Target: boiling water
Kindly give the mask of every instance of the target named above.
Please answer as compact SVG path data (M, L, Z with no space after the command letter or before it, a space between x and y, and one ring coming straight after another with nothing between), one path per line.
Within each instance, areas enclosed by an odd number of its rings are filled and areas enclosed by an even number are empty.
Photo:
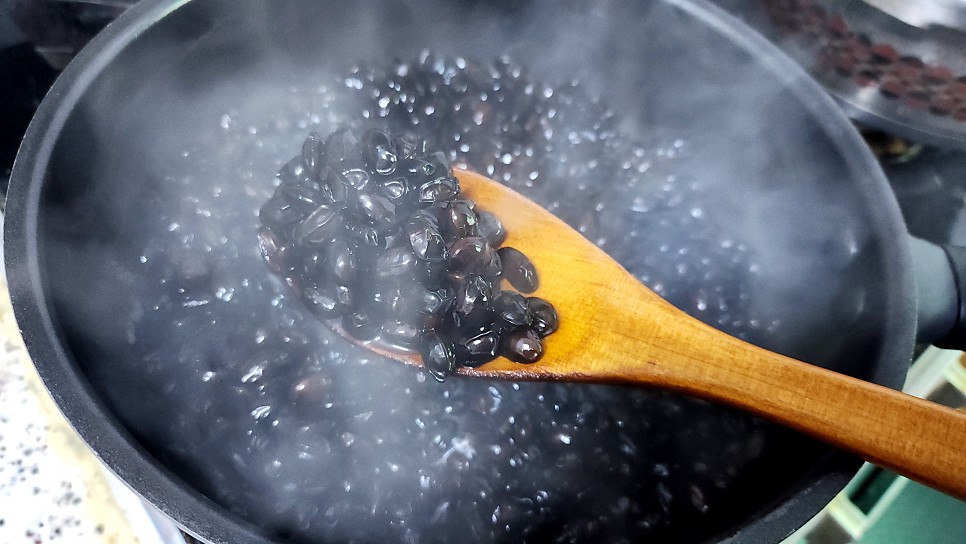
M340 126L415 130L454 161L511 185L564 219L671 302L726 331L754 340L780 331L782 322L749 301L749 287L760 270L755 252L707 211L706 180L681 174L694 142L669 135L651 142L622 135L608 106L589 97L579 83L544 85L507 57L488 64L427 54L410 62L349 67L341 76L280 84L276 79L253 80L245 93L255 97L228 109L215 89L208 98L222 107L174 151L160 145L155 155L132 158L150 178L110 218L119 232L132 232L130 247L77 255L78 277L107 301L103 314L74 316L77 322L96 320L99 333L79 324L82 348L95 355L87 369L127 426L174 472L222 505L273 534L299 542L548 542L696 541L716 533L787 482L787 475L751 480L797 447L784 433L742 414L671 394L614 387L540 383L511 383L453 378L441 384L416 371L355 348L326 329L269 273L257 250L258 209L275 189L274 171L296 154L309 131L325 134ZM95 279L106 273L118 282L108 288ZM131 295L131 304L113 302L115 292Z

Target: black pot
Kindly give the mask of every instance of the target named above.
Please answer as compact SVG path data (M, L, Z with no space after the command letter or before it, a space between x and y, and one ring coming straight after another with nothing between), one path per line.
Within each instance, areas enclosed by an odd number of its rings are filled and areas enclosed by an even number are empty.
M365 82L346 77L319 94L317 87L356 62L384 64L389 57L420 59L420 50L490 59L505 53L527 64L530 80L551 82L578 103L587 102L565 83L575 77L616 112L609 130L626 136L597 147L578 134L543 158L542 168L563 156L576 165L601 157L636 157L624 139L648 151L632 164L644 173L598 180L606 190L580 185L588 170L545 170L547 180L519 188L607 242L609 251L674 303L755 344L894 388L902 384L916 336L916 307L909 246L897 206L870 152L830 99L787 58L747 28L713 7L694 2L526 3L368 2L143 1L106 29L68 67L43 102L24 140L10 183L5 230L6 266L15 312L30 354L57 404L99 457L126 482L193 534L209 542L241 543L332 538L336 540L510 540L565 538L620 541L644 535L669 541L777 542L819 511L854 474L860 460L743 414L670 394L603 387L524 384L516 395L510 385L454 380L442 385L423 383L417 372L378 362L353 366L338 361L361 355L328 334L274 284L257 256L254 211L272 191L272 175L311 129L324 131L359 114L324 108L322 97L350 93ZM491 467L506 467L506 457L443 452L443 464L429 463L430 440L410 418L394 419L382 399L441 407L443 386L467 416L447 423L445 414L422 421L455 448L459 436L515 437L515 447L533 492L552 488L548 495L504 504L491 517L513 516L510 530L487 525L492 513L457 502L462 484L490 490ZM358 491L360 474L392 460L370 439L390 428L409 479L374 478L383 491ZM598 443L574 457L545 418L557 417L547 398L561 406L560 425L576 422L582 410L593 419L565 439ZM339 438L310 464L285 441L299 431ZM290 386L323 383L308 414ZM516 422L503 431L482 431L508 411ZM490 388L502 396L490 419L474 405L492 401ZM614 241L647 220L639 243ZM257 404L274 393L292 402L267 404L271 417ZM346 408L337 416L323 415L330 397ZM244 373L259 364L273 382ZM954 316L929 321L944 333ZM657 207L643 216L635 195ZM367 434L365 422L382 418L383 427ZM512 493L495 488L477 501ZM346 437L346 420L363 429ZM659 247L678 233L671 253ZM274 341L286 350L265 350L263 343ZM540 514L545 499L556 515ZM438 89L438 100L460 100ZM602 202L606 213L585 214Z

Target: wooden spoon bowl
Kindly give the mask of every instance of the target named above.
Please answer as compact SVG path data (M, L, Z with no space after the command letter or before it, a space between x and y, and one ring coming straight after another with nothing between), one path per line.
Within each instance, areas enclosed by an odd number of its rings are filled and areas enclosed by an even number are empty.
M534 381L563 381L659 387L730 405L802 432L966 501L966 413L770 352L716 330L667 303L563 221L507 187L475 173L456 170L462 190L479 208L498 214L507 231L506 245L519 249L529 257L538 272L541 284L534 294L553 303L561 320L557 331L544 339L544 357L534 364L517 364L502 357L476 368L459 368L455 374L483 378ZM418 354L355 341L387 358L422 367Z

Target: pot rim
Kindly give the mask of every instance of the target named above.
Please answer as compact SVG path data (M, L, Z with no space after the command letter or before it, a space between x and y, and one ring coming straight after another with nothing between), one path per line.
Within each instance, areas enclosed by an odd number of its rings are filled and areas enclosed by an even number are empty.
M64 70L42 102L22 142L10 179L4 228L5 266L15 316L27 350L48 390L66 419L102 462L127 485L192 535L211 544L269 544L276 541L189 486L165 468L128 433L93 391L62 344L56 320L47 307L39 246L38 221L42 192L52 152L72 111L91 84L129 44L165 17L195 0L144 0L129 9L94 38ZM897 243L883 245L884 260L895 264L884 270L887 285L899 286L900 291L890 300L885 326L890 331L882 345L883 360L902 360L902 364L893 364L877 381L895 389L902 385L915 336L915 303L911 260L902 217L879 165L843 113L826 93L791 59L743 23L705 0L664 0L749 52L783 83L792 87L800 102L821 120L854 171L868 173L855 181L865 201L877 204L873 229ZM799 485L797 490L777 500L770 508L717 536L723 542L778 542L814 516L847 484L862 463L858 458L832 450Z

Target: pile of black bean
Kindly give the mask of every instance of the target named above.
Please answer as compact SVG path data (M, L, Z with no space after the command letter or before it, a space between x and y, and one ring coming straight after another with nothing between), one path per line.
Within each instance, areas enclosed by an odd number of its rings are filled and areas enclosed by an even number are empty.
M543 338L557 330L558 318L552 304L538 297L525 297L540 286L533 264L520 250L501 246L507 235L497 215L480 209L460 192L459 182L444 154L427 152L425 141L412 134L394 137L384 131L369 130L358 140L350 130L339 130L324 139L314 132L304 141L301 154L288 162L279 173L280 185L259 212L263 225L258 234L261 253L271 269L285 279L317 318L337 321L342 331L360 341L378 341L397 349L420 351L425 368L440 382L459 366L476 367L501 356L520 363L534 363L543 356ZM521 292L500 289L502 279Z

